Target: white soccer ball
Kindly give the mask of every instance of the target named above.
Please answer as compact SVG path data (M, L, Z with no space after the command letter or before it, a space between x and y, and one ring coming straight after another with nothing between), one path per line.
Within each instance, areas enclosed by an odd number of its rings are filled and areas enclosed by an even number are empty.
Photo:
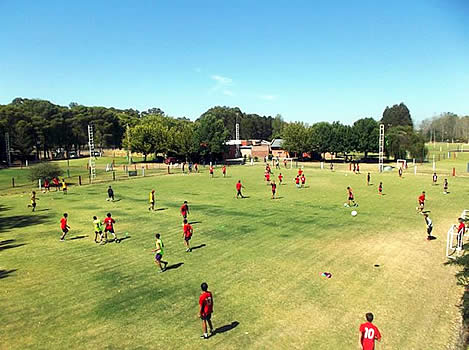
M352 217L353 216L356 216L358 214L357 211L356 212L355 210L351 212Z

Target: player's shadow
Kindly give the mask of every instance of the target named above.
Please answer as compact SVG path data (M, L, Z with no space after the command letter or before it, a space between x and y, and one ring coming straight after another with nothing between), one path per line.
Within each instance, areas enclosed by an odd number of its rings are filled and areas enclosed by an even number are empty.
M36 211L41 211L42 212L43 211L47 211L51 209L48 208L44 208Z
M285 197L279 196L276 197L272 199L276 199L276 200L284 198Z
M192 247L191 246L191 250L194 250L202 248L206 246L206 244L200 244L200 245Z
M17 271L17 269L14 269L10 270L0 270L0 279L2 279L8 277L12 274Z
M72 237L68 240L75 240L82 239L88 237L88 235L79 235L77 236Z
M10 239L6 240L0 241L0 251L19 247L25 245L25 243L14 244L15 241L17 241L13 239Z
M119 239L120 243L121 242L127 239L131 238L131 236L129 235L127 236L125 236Z
M192 221L188 223L192 225L194 224L198 224L203 222L201 221Z
M235 328L239 325L239 323L238 321L234 321L230 324L229 324L219 327L215 329L214 334L221 334L229 331Z
M435 240L438 238L434 236L429 236L428 235L427 240L432 241L430 240Z
M428 210L424 210L420 213L426 214L424 213L429 213L432 211Z
M177 269L183 265L184 263L182 262L181 262L174 264L168 266L168 268L167 266L165 270L168 270Z
M123 199L120 198L118 199L116 199L109 202L119 202Z
M155 211L161 211L168 210L168 208L156 208Z

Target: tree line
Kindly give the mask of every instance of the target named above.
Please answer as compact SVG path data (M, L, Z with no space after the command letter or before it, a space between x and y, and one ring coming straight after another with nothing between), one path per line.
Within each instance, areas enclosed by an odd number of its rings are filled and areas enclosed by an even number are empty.
M443 142L469 142L469 116L458 116L457 114L446 112L434 117L423 120L420 125L421 132L426 141Z
M380 121L370 118L359 119L352 125L345 125L339 122L321 122L311 125L300 122L285 123L281 115L267 116L245 113L238 108L223 107L219 106L211 108L194 121L184 118L177 118L166 115L160 108L153 108L143 111L102 107L91 107L73 103L68 106L60 106L44 100L16 98L9 104L0 106L0 151L2 159L5 160L5 133L8 132L12 152L18 159L52 159L61 151L66 158L74 151L78 156L83 149L87 149L88 137L88 125L92 123L94 130L95 148L123 148L144 154L145 159L150 155L174 156L181 159L194 160L221 158L226 150L225 141L236 138L236 123L239 123L239 139L263 139L284 138L284 148L292 154L300 156L306 152L311 154L363 152L366 158L369 153L377 153L378 146L379 123L386 124L386 153L391 156L402 158L408 156L418 158L425 157L424 137L413 129L413 123L408 109L403 103L386 108Z

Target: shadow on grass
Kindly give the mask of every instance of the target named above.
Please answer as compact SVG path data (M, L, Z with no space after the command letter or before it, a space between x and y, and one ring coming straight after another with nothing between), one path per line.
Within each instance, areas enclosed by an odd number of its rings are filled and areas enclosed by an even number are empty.
M181 262L167 266L165 270L168 270L177 269L183 265L184 263L182 262Z
M0 251L1 251L18 247L26 245L24 244L26 243L12 244L17 240L11 239L7 239L9 240L0 241Z
M431 241L429 240L435 240L438 238L434 236L428 236L427 239L427 240Z
M13 270L0 270L0 279L2 279L8 277L13 273L17 271L16 269L11 269Z
M6 231L12 229L18 228L22 228L39 224L43 223L47 218L46 216L36 215L16 215L10 216L0 217L0 232Z
M188 223L192 225L194 224L198 224L203 222L201 221L193 221L191 222Z
M168 208L156 208L155 211L161 211L168 210Z
M88 237L88 235L80 235L76 236L69 238L69 240L75 240L82 239Z
M125 236L119 239L120 243L121 242L127 239L130 239L132 237L129 235L127 236Z
M221 327L216 328L214 332L216 334L221 334L229 331L235 328L239 325L239 322L237 321L233 321L231 324L225 325Z
M192 247L191 246L191 250L194 250L202 248L206 246L206 244L200 244L200 245Z

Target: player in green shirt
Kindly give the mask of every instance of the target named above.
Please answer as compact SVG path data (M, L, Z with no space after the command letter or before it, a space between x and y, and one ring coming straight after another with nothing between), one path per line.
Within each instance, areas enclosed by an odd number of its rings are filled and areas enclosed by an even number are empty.
M95 216L93 216L93 223L95 234L95 240L94 238L95 243L98 243L104 244L106 242L104 241L103 240L103 226L101 221ZM99 234L100 241L98 242L98 236Z
M168 262L162 260L162 258L164 254L164 245L160 237L160 236L159 232L155 236L156 240L155 245L156 245L156 249L151 250L156 253L155 258L155 264L157 264L160 268L160 272L164 272L165 271L168 264ZM164 264L164 267L162 267L162 264Z

